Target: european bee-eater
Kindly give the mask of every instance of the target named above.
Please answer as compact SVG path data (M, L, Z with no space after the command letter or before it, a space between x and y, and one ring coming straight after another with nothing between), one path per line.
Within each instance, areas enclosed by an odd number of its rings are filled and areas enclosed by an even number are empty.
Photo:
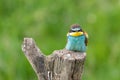
M78 24L73 24L70 29L67 35L68 41L67 42L66 49L69 50L74 51L85 52L86 51L86 47L88 42L88 34L84 31L82 29Z

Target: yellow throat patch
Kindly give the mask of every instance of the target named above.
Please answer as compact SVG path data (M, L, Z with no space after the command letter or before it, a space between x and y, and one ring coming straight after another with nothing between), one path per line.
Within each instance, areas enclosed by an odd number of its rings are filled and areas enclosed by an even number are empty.
M68 33L67 36L69 35L74 36L79 36L83 34L83 32L70 32L72 33Z

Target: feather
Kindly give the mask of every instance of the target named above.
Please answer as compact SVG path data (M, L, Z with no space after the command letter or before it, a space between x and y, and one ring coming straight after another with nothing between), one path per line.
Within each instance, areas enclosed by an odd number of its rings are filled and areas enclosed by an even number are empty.
M88 41L88 36L87 32L84 32L85 38L85 44L87 47Z

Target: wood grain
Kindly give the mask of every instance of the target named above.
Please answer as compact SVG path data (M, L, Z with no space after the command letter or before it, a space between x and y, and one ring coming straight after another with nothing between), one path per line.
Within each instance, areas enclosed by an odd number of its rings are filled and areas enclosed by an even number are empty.
M47 56L44 55L36 45L34 40L31 38L24 38L23 44L22 46L22 50L25 54L25 55L32 66L38 77L38 80L81 80L81 77L83 72L84 62L86 57L86 53L84 52L79 52L69 51L65 49L59 50L55 50L51 55Z

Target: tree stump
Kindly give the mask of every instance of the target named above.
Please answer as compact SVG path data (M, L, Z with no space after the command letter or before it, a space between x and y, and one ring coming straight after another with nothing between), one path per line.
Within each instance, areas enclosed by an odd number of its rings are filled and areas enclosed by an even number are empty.
M83 71L84 62L86 57L86 53L84 52L79 52L69 51L65 49L59 50L55 50L51 55L47 56L44 55L36 45L34 40L31 38L24 38L24 43L23 41L22 49L25 54L25 55L32 66L34 70L38 77L38 80L81 80L81 76Z

